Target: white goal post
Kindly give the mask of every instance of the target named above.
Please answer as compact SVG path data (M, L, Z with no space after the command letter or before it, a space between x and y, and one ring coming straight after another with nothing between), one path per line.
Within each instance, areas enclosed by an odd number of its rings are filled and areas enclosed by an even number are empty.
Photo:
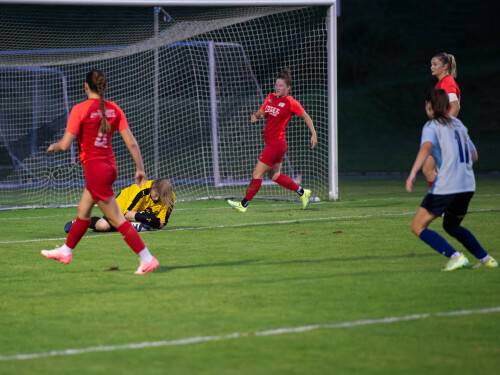
M46 154L46 147L62 136L71 107L85 99L83 88L85 73L91 69L102 69L109 79L106 99L114 101L122 107L141 148L148 178L168 177L172 180L178 200L242 197L263 146L264 120L251 125L249 116L260 107L266 96L274 90L274 81L278 72L287 66L292 72L292 96L301 103L314 122L318 136L318 146L312 151L309 143L310 133L302 120L294 116L287 129L288 152L283 162L282 171L321 199L338 200L336 16L339 4L334 0L256 0L252 1L200 0L173 1L87 0L0 0L0 198L0 209L77 205L85 182L75 141L70 151L52 156ZM119 135L115 134L112 142L118 165L118 177L114 187L115 193L133 182L134 164ZM272 199L297 199L296 195L264 178L262 189L255 198Z

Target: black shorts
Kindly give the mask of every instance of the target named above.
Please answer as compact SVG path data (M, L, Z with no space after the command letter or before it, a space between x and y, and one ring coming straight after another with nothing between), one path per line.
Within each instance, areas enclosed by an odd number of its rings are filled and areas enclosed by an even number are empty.
M462 216L466 215L468 208L469 203L473 196L475 192L463 192L465 193L460 193L441 195L436 195L429 193L425 196L420 206L424 208L435 215L440 216L446 212L452 214L456 216Z

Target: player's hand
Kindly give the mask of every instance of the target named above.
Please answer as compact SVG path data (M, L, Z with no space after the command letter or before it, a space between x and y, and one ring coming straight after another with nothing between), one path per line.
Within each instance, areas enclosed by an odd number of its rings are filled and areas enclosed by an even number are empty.
M415 183L416 179L416 175L411 173L407 179L406 182L406 189L408 193L410 193L412 192L413 184Z
M58 143L53 143L48 147L47 152L48 154L53 155L55 152L55 148L57 144Z
M137 170L135 176L135 181L138 186L141 187L147 182L146 176L144 171L141 171Z
M135 220L139 221L155 229L160 229L161 227L161 220L154 215L155 214L144 212L146 211L140 211L142 212L137 212L135 215Z
M317 145L317 137L316 135L312 135L311 138L310 143L311 141L311 148L314 149Z
M257 113L253 113L251 117L251 122L254 123L258 121L261 117L257 117L258 113L256 112Z

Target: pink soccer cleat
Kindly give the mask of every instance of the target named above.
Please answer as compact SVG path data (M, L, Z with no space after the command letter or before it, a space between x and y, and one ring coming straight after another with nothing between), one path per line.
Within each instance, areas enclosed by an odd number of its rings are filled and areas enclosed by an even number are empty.
M58 260L62 263L64 264L68 264L70 263L72 258L72 254L64 255L61 251L59 247L54 248L56 249L50 250L42 250L41 253L43 256L49 259Z
M145 274L156 269L159 265L159 264L158 260L154 257L153 256L150 262L141 262L139 267L135 273L136 274Z

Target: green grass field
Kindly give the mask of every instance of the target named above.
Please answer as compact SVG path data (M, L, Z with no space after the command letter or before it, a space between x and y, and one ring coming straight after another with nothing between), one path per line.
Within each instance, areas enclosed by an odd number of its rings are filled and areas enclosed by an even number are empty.
M178 203L166 230L140 234L161 265L155 272L142 276L133 275L139 261L117 233L87 234L79 244L69 265L44 259L39 250L50 249L65 241L64 224L76 216L76 208L0 211L1 312L0 325L0 374L412 374L497 374L500 364L500 269L467 269L446 273L439 271L447 261L410 233L410 222L426 190L423 179L418 180L415 194L406 194L403 177L373 179L345 179L340 181L340 201L314 203L304 212L298 202L254 201L245 215L231 210L224 201L211 201ZM500 178L478 177L478 189L464 223L495 258L500 259ZM430 227L443 233L440 218Z

